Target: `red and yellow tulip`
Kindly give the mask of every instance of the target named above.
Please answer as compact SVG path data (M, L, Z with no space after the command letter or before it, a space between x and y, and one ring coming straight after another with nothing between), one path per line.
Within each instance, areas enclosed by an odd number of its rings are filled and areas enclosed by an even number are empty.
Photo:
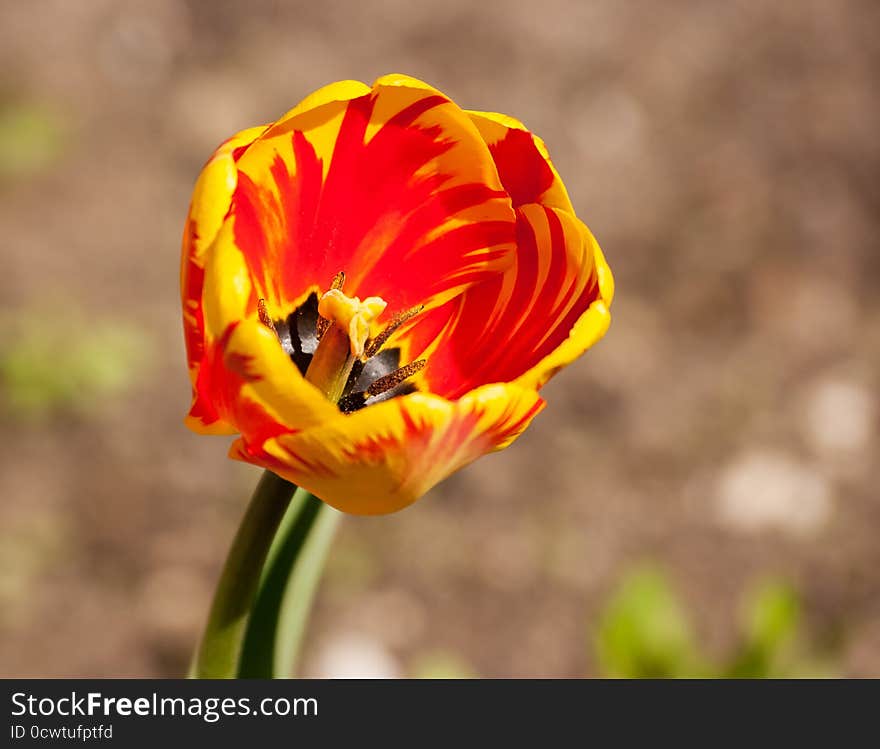
M185 338L194 397L186 423L198 433L239 434L229 455L269 469L343 511L360 514L390 513L411 503L442 479L485 453L508 446L546 405L537 390L553 375L595 343L607 331L614 281L597 242L577 216L543 143L516 120L499 114L463 110L439 91L413 78L390 74L369 86L353 81L334 83L313 93L276 122L243 131L222 144L205 166L195 187L183 240L182 285Z

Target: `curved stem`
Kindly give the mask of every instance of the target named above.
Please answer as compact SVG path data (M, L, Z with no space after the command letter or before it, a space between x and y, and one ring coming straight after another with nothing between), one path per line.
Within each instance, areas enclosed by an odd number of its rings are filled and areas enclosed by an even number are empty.
M332 539L341 514L301 488L286 514L271 549L246 633L240 663L239 676L246 678L286 678L294 674L310 608Z
M216 589L205 630L196 653L190 676L194 678L236 678L248 617L258 589L265 561L276 533L297 487L267 470L263 473L232 544Z

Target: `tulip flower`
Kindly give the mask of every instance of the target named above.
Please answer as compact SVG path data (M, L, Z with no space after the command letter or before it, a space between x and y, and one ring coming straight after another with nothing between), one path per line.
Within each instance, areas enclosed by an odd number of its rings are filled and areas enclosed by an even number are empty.
M184 235L181 279L185 338L194 399L186 422L196 433L237 435L229 456L260 466L341 511L358 514L386 514L411 504L445 477L483 455L510 445L546 405L538 391L552 376L591 347L608 329L614 280L596 240L577 216L544 144L521 123L505 115L464 110L434 88L404 75L389 75L369 86L352 80L332 84L313 93L274 123L244 130L223 143L206 164L196 184Z
M545 405L537 389L605 334L614 282L597 242L576 214L543 144L519 122L499 114L464 111L440 92L415 79L393 74L379 79L372 87L346 80L315 92L273 124L246 130L224 143L208 162L196 185L184 239L182 281L185 333L194 400L187 422L195 432L238 435L230 456L267 468L347 513L388 513L408 505L449 474L486 453L510 445Z

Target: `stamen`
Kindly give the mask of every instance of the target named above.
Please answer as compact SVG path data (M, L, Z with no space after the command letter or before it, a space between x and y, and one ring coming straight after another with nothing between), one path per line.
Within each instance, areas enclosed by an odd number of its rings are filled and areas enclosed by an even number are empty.
M331 325L333 323L329 320L319 315L317 319L316 326L316 337L319 342Z
M412 362L374 381L366 390L366 394L373 397L381 394L399 385L407 379L422 370L426 364L426 360L421 359Z
M332 321L319 315L317 320L316 329L316 336L319 341L323 336L332 323ZM342 290L345 282L345 271L339 271L334 277L329 288L331 290Z
M278 338L278 333L271 317L268 311L265 299L259 298L257 305L257 309L260 322L274 333Z
M366 347L364 354L365 358L370 358L376 354L398 328L406 322L420 313L424 310L424 305L419 305L403 312L398 313L382 331L374 338L368 341Z
M363 408L366 404L366 394L363 392L356 392L343 397L339 400L337 404L341 412L348 414Z

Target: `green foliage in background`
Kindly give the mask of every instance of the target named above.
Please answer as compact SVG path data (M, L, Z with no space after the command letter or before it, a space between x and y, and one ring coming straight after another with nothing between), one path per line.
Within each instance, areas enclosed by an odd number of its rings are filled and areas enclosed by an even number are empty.
M477 674L467 661L452 651L436 649L418 655L414 660L410 668L411 677L419 679L467 679L478 678Z
M61 125L56 115L43 106L34 103L7 99L0 95L0 182L28 177L42 171L53 164L61 154L64 139Z
M611 678L821 678L835 676L835 670L829 661L818 657L806 639L799 596L791 586L779 581L765 580L748 591L743 600L738 642L732 653L714 659L705 653L698 642L688 614L665 575L656 568L644 566L627 574L599 616L593 642L599 677ZM434 651L418 655L410 665L409 674L415 678L476 678L479 674L459 655L450 651Z
M704 677L709 675L709 670L697 651L693 632L687 617L677 599L660 573L649 568L629 575L613 596L600 618L596 643L596 655L603 675L620 678L661 678Z
M61 412L87 414L95 409L104 398L124 393L135 381L147 357L149 347L143 336L134 326L119 322L87 321L81 316L68 310L63 314L22 314L0 325L0 403L7 414L21 421L42 421Z
M773 678L822 677L831 675L830 668L805 649L800 601L795 591L783 582L764 581L746 596L738 646L732 654L714 661L704 653L696 639L687 613L663 574L652 568L642 568L628 574L600 616L595 641L595 652L602 676L617 678Z

